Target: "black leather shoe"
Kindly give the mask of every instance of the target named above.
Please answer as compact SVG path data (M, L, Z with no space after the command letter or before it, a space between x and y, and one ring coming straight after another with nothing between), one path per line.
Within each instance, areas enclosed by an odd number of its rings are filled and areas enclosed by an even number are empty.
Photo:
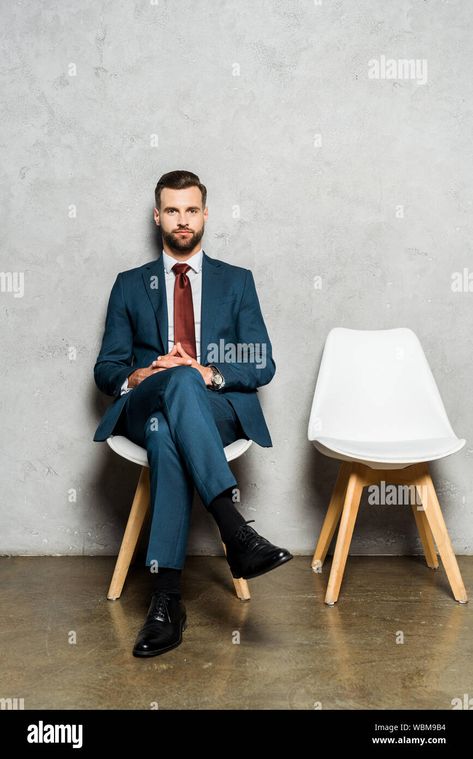
M176 594L163 592L155 592L152 597L146 620L137 637L132 654L137 657L149 657L159 655L171 650L182 643L182 633L186 626L186 610L180 599Z
M227 560L234 578L250 579L256 577L272 570L293 558L292 554L288 550L276 546L260 535L247 523L240 526L230 540L225 544Z

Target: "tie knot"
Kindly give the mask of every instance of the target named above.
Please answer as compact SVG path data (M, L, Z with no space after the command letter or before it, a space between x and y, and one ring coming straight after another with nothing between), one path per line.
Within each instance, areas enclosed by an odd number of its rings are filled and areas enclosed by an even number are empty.
M183 274L186 274L191 268L188 264L182 263L181 264L177 263L177 264L173 265L172 269L174 272L176 276Z

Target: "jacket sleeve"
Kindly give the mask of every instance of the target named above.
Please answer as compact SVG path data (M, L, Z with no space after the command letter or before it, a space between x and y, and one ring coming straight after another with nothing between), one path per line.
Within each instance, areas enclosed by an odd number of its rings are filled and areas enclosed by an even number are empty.
M118 274L110 295L106 316L105 327L101 348L94 367L94 376L97 387L105 394L118 397L121 393L121 387L125 380L133 370L133 330L124 299L122 276Z
M272 355L272 347L261 311L252 272L247 270L238 316L236 358L247 357L244 361L224 362L210 362L220 370L225 380L225 385L221 392L236 390L241 391L254 390L269 383L274 376L276 367Z

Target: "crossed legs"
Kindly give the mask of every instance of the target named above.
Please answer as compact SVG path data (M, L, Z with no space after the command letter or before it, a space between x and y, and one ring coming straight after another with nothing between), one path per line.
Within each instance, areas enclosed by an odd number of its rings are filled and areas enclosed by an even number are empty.
M147 449L150 471L151 530L146 560L148 566L182 569L185 559L194 485L206 507L222 492L236 487L237 483L225 457L224 447L243 434L231 403L223 396L219 396L207 388L199 372L195 368L182 366L169 369L150 376L131 392L124 409L121 428L126 436Z

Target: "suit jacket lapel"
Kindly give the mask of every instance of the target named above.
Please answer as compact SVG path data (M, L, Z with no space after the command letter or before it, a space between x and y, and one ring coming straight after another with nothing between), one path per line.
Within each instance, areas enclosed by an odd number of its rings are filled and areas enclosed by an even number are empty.
M201 362L206 362L208 341L211 336L217 313L220 279L222 269L220 262L207 256L204 251L202 262L201 330ZM163 352L167 354L168 346L168 322L165 277L162 253L158 259L144 268L142 274L143 284L156 316L157 326Z
M220 262L207 256L204 251L202 263L202 287L201 310L201 363L204 364L207 359L207 354L208 340L210 339L215 322L217 313L217 307L220 290L220 277L223 267L221 267Z
M168 321L166 291L164 266L162 253L157 260L151 263L143 269L142 276L145 290L153 308L156 318L158 332L161 342L161 347L164 354L168 352Z

